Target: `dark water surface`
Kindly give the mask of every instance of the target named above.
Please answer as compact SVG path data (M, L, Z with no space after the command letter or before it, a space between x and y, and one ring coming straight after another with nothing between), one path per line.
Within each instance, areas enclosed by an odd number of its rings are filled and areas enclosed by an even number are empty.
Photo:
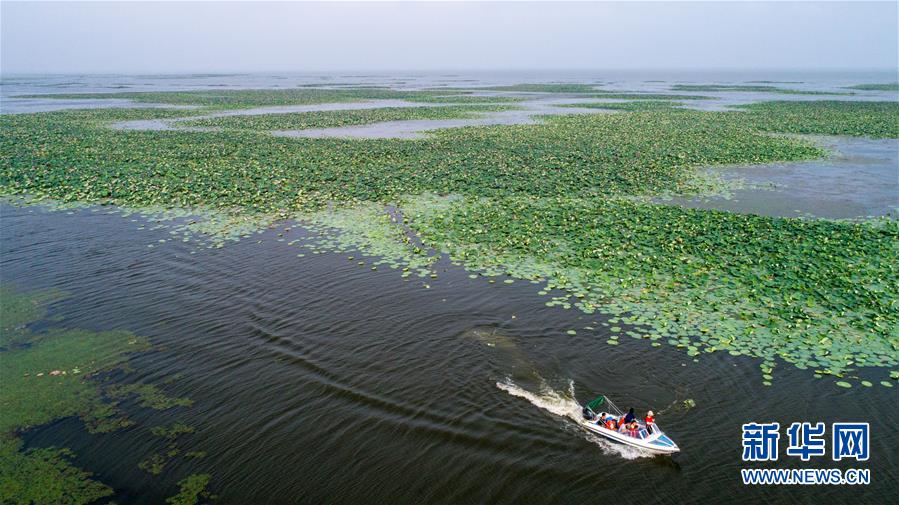
M697 363L674 347L651 348L648 341L624 339L619 346L607 346L603 318L545 306L534 285L524 282L490 284L446 263L437 279L404 279L389 267L373 271L339 254L307 254L277 239L276 230L215 250L173 240L166 230L136 230L141 223L89 209L68 213L2 206L1 279L24 289L57 287L74 295L50 308L55 325L99 330L126 329L150 338L158 349L133 358L133 371L117 379L161 383L180 373L164 390L194 399L193 407L156 411L126 406L139 425L102 436L86 434L77 419L67 419L26 433L27 446L67 445L77 453L76 462L116 489L118 503L157 504L176 491L176 481L194 472L212 473L211 487L221 504L276 503L579 503L615 501L661 503L890 503L899 491L896 388L836 388L831 380L815 380L811 372L777 366L773 387L763 387L757 360L720 353L703 354ZM806 463L783 455L787 436L782 432L781 460L764 468L871 468L871 486L744 487L740 480L740 424L752 421L823 421L867 421L872 424L871 459L867 463L832 462L828 456ZM648 458L615 449L583 433L565 414L576 408L569 391L581 402L603 391L623 407L653 408L661 425L684 451L673 458ZM153 451L164 451L165 441L149 433L149 427L179 421L198 428L182 440L183 451L207 451L205 459L172 459L161 476L148 475L136 466ZM284 238L297 238L303 231L295 227ZM686 398L695 399L695 409L681 406Z

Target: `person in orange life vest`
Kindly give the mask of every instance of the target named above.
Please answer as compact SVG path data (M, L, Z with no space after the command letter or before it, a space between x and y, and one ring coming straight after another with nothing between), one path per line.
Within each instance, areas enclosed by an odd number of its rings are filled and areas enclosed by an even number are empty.
M618 427L618 423L615 422L615 418L611 416L607 416L609 417L604 418L604 420L606 424L606 429L608 429L614 431L619 428Z
M644 419L645 425L646 423L646 428L649 434L653 434L654 420L654 414L650 409Z

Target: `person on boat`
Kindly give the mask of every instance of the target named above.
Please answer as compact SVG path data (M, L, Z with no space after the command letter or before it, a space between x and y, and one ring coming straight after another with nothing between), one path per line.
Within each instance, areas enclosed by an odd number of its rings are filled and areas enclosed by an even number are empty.
M605 428L614 431L617 429L617 424L614 417L610 415L606 414L601 418L603 419Z
M649 434L652 434L654 429L654 413L650 409L644 419L645 424L647 430Z
M639 426L635 418L625 425L628 435L637 439Z
M630 408L627 414L625 415L624 420L624 424L629 424L634 421L636 420L636 418L634 408Z

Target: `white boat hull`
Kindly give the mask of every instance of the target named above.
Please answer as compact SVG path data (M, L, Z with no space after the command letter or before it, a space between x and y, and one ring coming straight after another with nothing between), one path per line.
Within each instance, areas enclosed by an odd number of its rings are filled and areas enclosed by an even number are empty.
M582 427L591 432L617 443L637 448L654 454L663 455L668 455L676 453L680 451L679 447L658 428L654 427L653 433L643 438L633 436L628 433L611 430L599 425L594 421L582 419L580 423Z

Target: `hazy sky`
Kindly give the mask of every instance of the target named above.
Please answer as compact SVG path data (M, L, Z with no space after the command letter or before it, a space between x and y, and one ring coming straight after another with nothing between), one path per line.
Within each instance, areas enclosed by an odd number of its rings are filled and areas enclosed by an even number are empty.
M235 2L157 3L0 2L0 69L4 73L53 72L166 72L490 69L749 68L889 69L897 66L897 2L770 2L438 3L241 3Z

